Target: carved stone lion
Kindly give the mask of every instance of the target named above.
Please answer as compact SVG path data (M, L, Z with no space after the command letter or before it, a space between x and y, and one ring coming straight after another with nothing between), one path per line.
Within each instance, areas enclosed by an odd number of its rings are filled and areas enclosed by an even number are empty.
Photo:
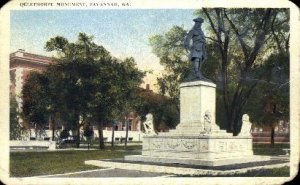
M242 126L241 130L239 134L242 135L247 136L251 136L251 131L250 133L251 129L251 123L249 119L249 115L248 114L244 114L242 118Z
M153 122L153 115L150 113L149 112L146 116L146 120L147 121L143 122L143 125L145 130L145 134L148 135L157 135L154 129Z

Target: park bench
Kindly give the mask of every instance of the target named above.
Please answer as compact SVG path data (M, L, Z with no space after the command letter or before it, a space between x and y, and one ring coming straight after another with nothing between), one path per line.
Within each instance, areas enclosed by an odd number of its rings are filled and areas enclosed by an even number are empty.
M71 139L73 140L64 140L64 142L62 143L69 144L75 144L76 142L76 140Z
M115 137L115 141L118 141L122 143L123 142L125 142L126 138L124 137L119 138L121 137ZM132 141L133 139L133 137L129 137L127 141Z
M76 145L76 137L71 137L73 138L65 139L58 141L57 146L59 148L63 148L72 147Z

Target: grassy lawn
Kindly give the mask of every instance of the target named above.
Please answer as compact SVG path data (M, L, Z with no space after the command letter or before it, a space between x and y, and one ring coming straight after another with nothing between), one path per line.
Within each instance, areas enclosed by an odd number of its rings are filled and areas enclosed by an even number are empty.
M290 176L290 168L288 167L283 167L281 168L268 169L256 170L249 171L247 172L242 174L238 174L226 175L226 177L286 177ZM209 177L206 175L196 175L194 176L184 175L180 176L180 175L176 177ZM225 177L223 176L222 176L221 177ZM212 175L211 177L213 177ZM219 177L221 176L217 176Z
M238 176L245 177L276 177L286 177L290 176L290 168L288 167L283 167L281 168L267 169L255 171L249 171L246 173L240 175Z
M80 151L76 150L68 151L42 151L38 152L34 151L30 152L10 152L10 173L11 177L22 177L42 175L47 175L63 173L79 171L95 169L99 169L100 168L83 164L85 160L105 159L110 158L121 158L125 155L132 154L138 154L132 150L142 147L132 146L128 146L126 151L121 149L125 147L115 147L112 151L109 147L105 150L98 150Z
M123 146L116 146L113 148L108 147L104 150L89 150L82 151L78 150L60 151L39 151L17 152L10 152L10 173L11 177L24 177L42 175L47 175L80 171L87 170L95 169L99 169L99 167L91 166L83 164L85 160L92 160L114 158L122 158L126 155L135 154L141 154L136 150L141 150L142 146L140 145L135 145L131 146L127 146L126 151ZM253 144L254 155L284 155L285 153L281 148L289 148L289 145L276 144L273 148L267 144ZM289 167L283 167L283 168L255 171L244 174L237 176L289 176ZM92 148L96 147L95 144Z
M290 148L290 145L288 144L276 144L273 146L272 146L269 144L253 144L253 147L254 155L284 155L287 153L282 149L286 148Z

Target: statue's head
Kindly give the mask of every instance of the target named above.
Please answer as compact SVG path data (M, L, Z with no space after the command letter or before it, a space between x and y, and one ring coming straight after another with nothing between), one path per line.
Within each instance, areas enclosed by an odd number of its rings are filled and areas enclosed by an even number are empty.
M200 17L196 18L192 20L195 22L194 28L199 29L201 29L201 26L203 22L203 19Z
M248 114L244 114L242 117L242 120L248 122L249 122L249 115Z
M204 20L200 17L199 17L192 20L196 23L200 23L200 24L204 22Z

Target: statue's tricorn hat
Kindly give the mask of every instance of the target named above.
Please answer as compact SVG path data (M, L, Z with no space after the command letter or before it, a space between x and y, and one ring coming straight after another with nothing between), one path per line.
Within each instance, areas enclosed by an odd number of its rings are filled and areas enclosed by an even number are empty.
M204 20L200 17L193 19L194 23L195 22L203 23Z

